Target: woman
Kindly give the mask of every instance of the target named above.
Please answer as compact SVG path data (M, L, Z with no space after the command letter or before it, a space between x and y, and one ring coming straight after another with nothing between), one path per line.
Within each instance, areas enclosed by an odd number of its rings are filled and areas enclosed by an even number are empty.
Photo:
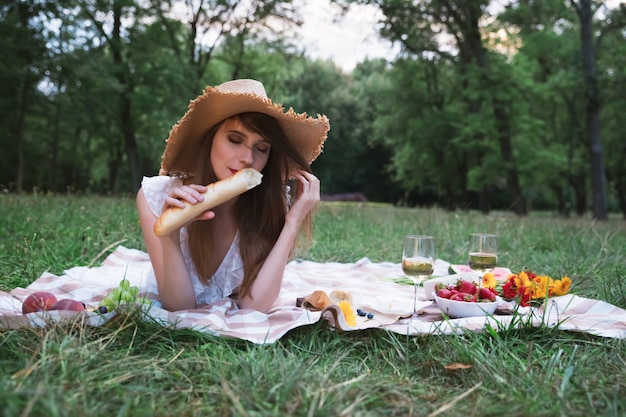
M291 110L284 112L282 107L268 99L262 84L253 80L234 80L215 87L209 87L191 103L187 112L170 133L162 160L159 177L144 178L136 199L144 241L152 263L161 302L165 308L172 311L195 308L228 297L232 297L240 308L268 311L278 296L285 266L294 250L299 232L303 230L310 238L312 212L320 200L320 181L311 173L310 164L320 154L329 129L328 119L322 115L312 118ZM264 174L260 185L198 216L195 220L163 237L157 237L154 232L154 224L164 209L200 202L207 184L227 178L244 168L253 168ZM296 184L293 205L286 183L289 179Z

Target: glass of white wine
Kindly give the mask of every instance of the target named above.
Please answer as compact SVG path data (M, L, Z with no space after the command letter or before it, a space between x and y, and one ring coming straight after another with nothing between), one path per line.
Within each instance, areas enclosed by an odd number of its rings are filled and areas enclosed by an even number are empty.
M402 258L402 268L404 273L413 281L414 285L413 313L410 318L400 323L409 323L418 318L417 304L419 284L433 273L436 258L435 249L435 241L432 236L414 235L407 235L404 239L403 253Z
M469 241L468 260L468 265L474 272L478 273L480 277L479 282L479 286L482 286L482 279L484 274L491 271L496 267L497 261L497 238L495 234L474 233L470 235Z

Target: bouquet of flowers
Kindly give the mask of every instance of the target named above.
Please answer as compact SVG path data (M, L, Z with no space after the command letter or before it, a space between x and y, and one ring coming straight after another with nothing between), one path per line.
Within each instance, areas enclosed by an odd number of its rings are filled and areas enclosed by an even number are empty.
M555 279L546 275L539 275L527 270L514 274L510 274L502 286L500 293L503 299L510 301L516 299L522 307L540 304L547 298L554 296L559 296L567 294L569 292L572 282L570 278L565 276L560 279ZM491 285L493 280L485 274L484 281L488 280Z

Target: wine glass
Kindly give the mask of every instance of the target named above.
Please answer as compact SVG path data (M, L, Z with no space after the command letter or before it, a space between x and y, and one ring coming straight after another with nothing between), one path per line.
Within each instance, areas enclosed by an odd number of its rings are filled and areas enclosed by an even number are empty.
M476 233L471 234L469 239L468 264L471 269L479 275L479 289L482 285L482 279L485 273L492 271L495 267L497 263L497 238L495 234Z
M407 320L401 321L404 323L409 323L418 317L417 305L419 284L433 273L436 256L435 253L435 242L433 236L413 235L407 235L404 239L403 253L402 258L402 268L404 273L413 281L414 285L413 315Z

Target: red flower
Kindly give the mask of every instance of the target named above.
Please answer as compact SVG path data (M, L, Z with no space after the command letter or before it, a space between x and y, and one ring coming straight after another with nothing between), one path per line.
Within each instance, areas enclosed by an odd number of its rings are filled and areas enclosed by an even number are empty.
M514 299L517 295L517 289L515 286L514 278L510 277L509 278L505 283L502 288L502 296L507 299Z

